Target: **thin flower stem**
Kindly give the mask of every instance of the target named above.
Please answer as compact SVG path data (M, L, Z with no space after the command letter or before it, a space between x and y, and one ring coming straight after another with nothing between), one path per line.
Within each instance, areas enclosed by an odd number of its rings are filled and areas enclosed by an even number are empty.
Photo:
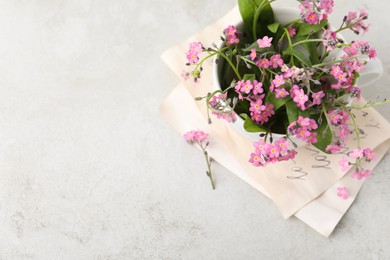
M270 5L271 3L275 1L276 0L267 0L269 1L264 1L256 8L253 22L252 26L253 34L253 39L256 40L257 38L257 27L258 19L262 10L267 4Z
M302 19L298 19L294 20L286 24L284 27L287 27L291 25L300 21Z
M218 51L218 52L229 64L235 73L239 80L243 79L242 78L238 71L233 63L222 51Z
M361 149L360 142L360 135L358 126L355 119L354 114L347 110L345 110L349 115L353 123L355 130L357 141L357 148Z
M336 34L344 30L353 28L353 26L354 26L360 22L361 21L360 18L357 22L345 27L340 28L334 32L336 33Z
M333 127L329 118L328 113L327 111L324 103L322 103L322 113L323 113L325 117L329 127L331 131L335 129L332 129Z
M284 28L284 30L286 34L288 41L289 45L289 49L292 45L292 41L287 28ZM291 57L290 62L293 67L294 65L294 57L292 54Z
M205 61L211 57L215 56L217 54L220 52L224 51L230 47L227 47L229 46L225 47L217 51L217 50L206 51L210 54L208 56L204 57L201 61L197 63L195 68L194 71L198 70L200 66L201 67L203 65L204 61Z
M390 100L386 100L382 101L369 104L371 103L369 103L362 106L349 106L349 108L353 109L360 110L371 107L384 104L389 103L390 103Z
M333 64L345 61L347 60L356 59L362 56L363 55L354 55L356 56L349 57L344 59L331 61L319 64L313 65L312 64L312 68L318 68L322 66Z
M307 40L303 40L295 43L291 45L290 44L290 48L291 48L300 44L302 44L308 42L323 42L323 40L313 39L309 39Z
M284 30L286 34L289 44L289 47L292 46L292 41L287 28L284 28Z
M207 175L209 177L211 184L213 190L215 190L215 184L211 170L211 161L206 150L206 146L202 146L204 145L201 143L199 143L200 146L202 150L205 157L205 158L207 165L208 168Z

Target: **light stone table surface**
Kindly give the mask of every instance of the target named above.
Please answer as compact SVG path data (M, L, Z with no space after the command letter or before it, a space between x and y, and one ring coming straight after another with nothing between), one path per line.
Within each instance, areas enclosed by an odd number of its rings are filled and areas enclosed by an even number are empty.
M390 157L386 156L366 183L356 201L328 240L295 218L284 220L271 201L218 164L213 165L217 188L213 192L204 173L204 162L200 152L188 144L159 116L158 105L179 81L158 57L165 49L185 39L222 16L236 4L234 0L160 0L111 0L0 0L0 259L252 259L390 259L390 173ZM382 79L364 91L367 99L378 95L390 97L390 29L389 4L386 0L337 0L337 9L333 17L341 19L348 10L364 7L369 11L372 30L363 37L369 39L383 61L385 73ZM390 119L390 105L378 109L386 118ZM294 0L278 0L286 4L294 4Z

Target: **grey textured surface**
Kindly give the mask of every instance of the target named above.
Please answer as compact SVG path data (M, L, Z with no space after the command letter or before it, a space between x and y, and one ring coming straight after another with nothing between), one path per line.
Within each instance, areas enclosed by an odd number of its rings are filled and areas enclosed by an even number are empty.
M261 194L218 165L214 167L217 189L212 192L207 177L203 174L204 162L202 156L196 149L186 144L178 134L159 117L158 104L173 88L178 81L158 57L164 50L213 22L233 7L236 1L174 0L153 1L117 0L113 1L93 0L44 1L0 0L0 259L303 259L390 259L390 224L389 155L379 165L330 239L324 238L295 218L284 220L270 201ZM390 57L387 50L390 45L388 1L351 0L338 0L334 17L340 19L346 11L364 6L371 15L372 30L365 37L376 47L385 67L385 76L378 82L364 91L369 99L377 94L390 97ZM378 109L389 120L389 105ZM288 5L294 1L280 0Z

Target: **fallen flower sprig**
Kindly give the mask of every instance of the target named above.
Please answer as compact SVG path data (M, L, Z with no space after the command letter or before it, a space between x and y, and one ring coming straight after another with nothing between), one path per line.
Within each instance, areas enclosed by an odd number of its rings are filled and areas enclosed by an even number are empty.
M215 189L215 185L212 174L211 169L211 163L213 160L208 154L207 149L209 142L204 143L208 137L208 134L202 131L198 130L191 130L193 131L186 132L183 136L186 141L191 144L196 144L200 147L204 154L208 169L206 173L210 180L212 187L213 191Z

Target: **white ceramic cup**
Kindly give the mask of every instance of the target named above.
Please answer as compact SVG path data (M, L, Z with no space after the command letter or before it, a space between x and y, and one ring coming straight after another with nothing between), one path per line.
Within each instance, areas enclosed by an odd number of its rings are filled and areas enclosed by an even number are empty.
M374 60L371 60L366 64L365 68L361 73L358 81L361 88L366 86L372 83L380 78L383 74L383 66L381 61L378 58ZM274 14L275 20L281 24L286 24L296 19L299 15L299 10L292 8L274 8ZM237 119L232 125L235 130L244 137L250 140L255 141L259 140L259 133L251 133L246 131L243 126L244 121L241 117L237 116ZM222 66L218 66L214 59L212 70L212 84L213 90L217 90L221 89L219 78L220 70ZM231 24L235 24L239 29L243 27L241 17L235 21L231 21ZM297 138L293 138L293 141L299 146L305 145L305 142ZM272 134L273 140L275 141L281 138L285 135L278 134ZM222 40L219 45L220 48L224 46ZM338 37L344 39L342 36L338 34ZM221 59L218 55L215 59Z

